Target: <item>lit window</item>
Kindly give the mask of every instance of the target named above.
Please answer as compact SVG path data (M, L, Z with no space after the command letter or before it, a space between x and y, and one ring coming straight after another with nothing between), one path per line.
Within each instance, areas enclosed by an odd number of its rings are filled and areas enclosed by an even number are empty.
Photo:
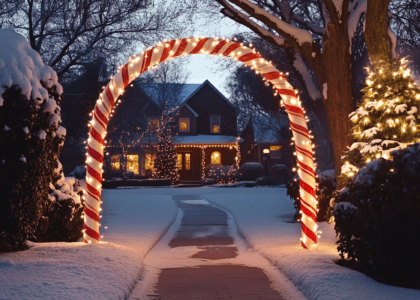
M146 154L145 157L145 170L153 170L154 168L154 162L155 156L151 154Z
M281 151L280 153L281 146L279 145L271 145L270 148L270 152L271 158L281 158Z
M218 152L216 151L211 154L211 164L221 164L221 154Z
M179 121L179 131L184 132L189 132L190 130L189 128L190 122L189 118L180 118Z
M148 122L148 129L152 131L156 131L158 129L159 125L159 119L157 118L147 118Z
M139 162L138 155L128 155L127 158L127 171L131 171L135 174L139 174Z
M182 154L177 154L177 164L178 170L182 170Z
M112 155L111 158L111 170L117 171L120 170L120 155Z
M220 133L220 115L212 115L210 119L211 123L211 133Z
M191 170L191 157L190 153L186 153L185 156L185 170Z

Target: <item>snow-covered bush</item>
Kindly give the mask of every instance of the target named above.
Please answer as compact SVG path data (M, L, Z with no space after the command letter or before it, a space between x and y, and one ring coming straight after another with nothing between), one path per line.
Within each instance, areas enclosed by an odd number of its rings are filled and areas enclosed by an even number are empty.
M214 179L217 183L221 184L232 183L236 182L237 178L237 170L234 166L226 165L217 165L211 164L213 165L208 165L205 169L205 177L209 179Z
M40 242L54 242L59 241L70 242L78 240L83 236L82 232L84 223L83 215L84 205L84 180L80 180L74 177L64 177L61 163L58 161L58 168L54 169L56 179L55 184L50 184L48 197L50 201L45 205L43 214L36 232L34 240Z
M86 167L83 165L82 165L75 167L75 168L72 172L68 174L68 177L74 177L80 180L85 178L86 176Z
M335 191L336 185L334 170L329 170L321 172L317 172L317 178L316 178L318 186L317 191L318 208L317 221L329 221L332 215L330 207L330 201L333 196L333 192ZM300 209L299 178L297 174L293 179L286 184L287 194L290 198L294 200L294 206L296 210L295 216L295 220L300 221L301 218Z
M282 184L284 184L288 182L293 178L293 174L291 170L286 165L282 164L276 164L271 167L268 173L268 175L277 185Z
M240 167L238 171L239 175L238 176L238 180L243 181L254 181L258 178L264 176L265 172L265 169L263 165L257 162L246 162L248 163L243 163Z
M344 264L349 263L380 281L398 285L413 286L418 285L418 278L417 274L420 267L420 258L418 254L420 243L420 142L399 151L392 152L393 160L388 160L380 158L369 163L359 170L335 199L334 204L335 229L339 239L338 249Z
M23 37L11 30L1 29L0 34L0 202L0 249L8 250L15 249L22 249L25 240L33 236L43 213L44 207L48 202L48 193L50 184L53 180L54 169L57 168L57 158L64 141L65 129L61 127L60 106L62 87L58 82L56 73L48 66L44 65L40 56Z

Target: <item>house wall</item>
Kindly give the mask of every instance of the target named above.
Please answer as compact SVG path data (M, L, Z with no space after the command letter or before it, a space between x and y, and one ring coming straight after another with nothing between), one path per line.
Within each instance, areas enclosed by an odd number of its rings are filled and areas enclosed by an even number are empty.
M219 93L214 90L209 84L203 86L200 90L189 99L187 104L199 114L197 121L197 134L211 134L210 123L210 115L221 115L221 126L220 135L226 135L237 136L237 119L235 109L222 98Z
M184 106L180 109L179 115L176 122L175 132L177 132L179 136L193 135L197 135L197 119L191 111L191 110ZM189 118L190 120L190 131L188 132L180 132L179 129L179 119L181 119L182 118Z

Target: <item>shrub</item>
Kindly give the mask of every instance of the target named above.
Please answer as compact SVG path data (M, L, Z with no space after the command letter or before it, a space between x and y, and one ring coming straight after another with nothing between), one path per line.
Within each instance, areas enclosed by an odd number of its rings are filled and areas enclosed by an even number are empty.
M290 181L293 177L293 174L291 170L286 165L282 164L276 164L271 167L268 173L269 177L274 181L277 183L274 183L278 185L282 184L285 184Z
M60 241L67 242L71 242L76 241L83 236L82 232L84 223L83 215L84 205L84 189L80 181L73 177L64 177L61 164L58 162L59 167L54 171L58 179L54 185L50 183L49 200L44 208L44 212L37 229L35 236L33 240L39 242L56 242Z
M221 184L232 183L236 182L237 178L237 170L235 166L223 165L208 165L205 169L205 177L214 180L218 183Z
M420 144L417 143L403 150L392 152L393 160L386 160L382 158L371 162L359 170L335 199L334 215L336 224L335 229L338 236L338 248L343 263L349 261L368 274L382 282L419 288L417 272L420 267L420 258L417 253L420 246L420 183Z
M57 74L49 67L44 65L39 55L22 36L10 30L1 29L0 34L0 41L2 48L0 55L0 64L3 72L0 78L0 244L0 250L15 250L24 248L24 241L33 236L43 213L44 207L48 202L48 190L53 178L53 173L57 165L58 153L63 144L66 129L60 126L61 121L59 104L61 100L62 87L57 81Z
M75 168L72 172L68 174L68 177L75 177L77 179L81 180L85 178L86 176L86 167L83 165L82 165L75 167Z
M332 212L330 206L330 202L333 196L333 192L335 191L336 185L334 170L326 170L328 171L319 172L316 180L318 185L317 192L318 208L317 221L329 221L332 216ZM297 174L293 179L286 184L287 194L290 198L294 200L294 206L296 210L295 217L295 221L300 221L301 217L300 211L299 188L299 177Z
M243 181L255 181L257 178L262 177L265 175L265 170L263 165L259 163L255 162L248 162L241 165L238 172L239 173L238 178L238 180Z

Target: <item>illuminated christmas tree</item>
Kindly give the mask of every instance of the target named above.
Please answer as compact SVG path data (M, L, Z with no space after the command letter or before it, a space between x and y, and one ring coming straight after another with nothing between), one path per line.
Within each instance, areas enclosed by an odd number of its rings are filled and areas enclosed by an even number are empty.
M167 178L171 178L171 184L175 184L178 182L179 178L177 163L177 156L175 148L172 141L173 133L172 129L173 129L175 119L177 115L174 109L169 110L167 106L162 113L158 130L158 139L157 152L154 164L153 177L158 179Z
M382 157L389 159L392 151L404 148L408 145L420 141L419 115L420 103L420 88L413 80L405 59L396 60L391 64L387 62L381 62L374 72L370 72L366 80L366 86L362 91L364 95L358 109L349 116L353 126L351 132L355 141L351 146L349 150L343 157L342 175L347 179L355 174L359 168L373 160Z

